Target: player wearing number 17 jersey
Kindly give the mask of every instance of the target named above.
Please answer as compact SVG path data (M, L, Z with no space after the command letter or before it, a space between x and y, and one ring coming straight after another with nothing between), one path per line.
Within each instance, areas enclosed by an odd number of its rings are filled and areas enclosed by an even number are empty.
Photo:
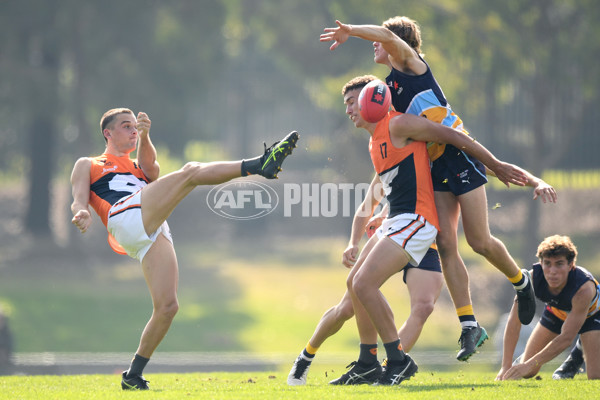
M390 137L388 126L391 119L401 114L397 112L391 112L378 123L370 140L369 149L374 167L379 176L390 208L388 218L393 218L400 214L414 214L416 219L425 219L439 231L439 225L437 213L435 206L431 178L429 156L425 142L413 141L401 148L394 146Z
M527 273L521 270L500 240L490 234L487 212L487 199L484 185L487 181L484 165L490 168L483 160L466 152L463 148L431 140L429 150L433 161L432 177L441 230L437 238L446 283L454 303L462 329L459 341L461 348L456 358L465 362L487 338L485 330L477 323L470 298L468 272L458 252L458 240L457 231L460 216L467 241L474 251L480 254L505 275L517 291L520 320L526 324L530 323L535 313L535 301L532 286L529 282ZM334 42L329 49L333 50L352 36L373 42L375 62L389 67L391 73L386 79L392 94L392 103L395 110L425 118L436 123L456 129L465 133L462 122L450 107L430 68L421 55L421 34L419 24L407 17L394 17L379 25L349 25L336 20L337 28L325 28L320 40ZM536 197L541 194L543 200L557 201L554 188L523 170L524 178L516 184L534 186ZM508 182L498 175L501 182Z
M417 370L416 364L403 350L390 306L379 289L390 277L401 271L411 262L418 265L433 242L438 232L438 220L435 207L426 142L433 141L453 144L482 159L500 173L516 179L521 172L513 166L499 161L481 145L455 130L413 115L392 112L377 123L369 123L360 116L357 99L359 90L355 89L344 93L344 101L347 106L347 113L356 126L369 132L371 139L369 149L377 175L373 183L381 182L385 194L389 202L390 212L375 235L371 237L349 274L348 285L362 346L376 343L378 334L384 344L388 362L384 373L376 383L383 385L396 385L414 375ZM370 371L358 371L359 365L340 378L345 382L358 380ZM359 87L358 83L373 80L368 76L355 78L347 83L347 87Z

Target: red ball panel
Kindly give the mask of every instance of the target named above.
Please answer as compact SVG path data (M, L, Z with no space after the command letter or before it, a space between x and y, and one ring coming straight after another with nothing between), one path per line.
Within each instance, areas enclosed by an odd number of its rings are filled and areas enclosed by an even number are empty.
M367 84L361 91L358 99L359 105L359 112L364 120L371 123L377 122L383 118L388 113L391 103L391 94L389 89L385 83L379 80L374 80Z

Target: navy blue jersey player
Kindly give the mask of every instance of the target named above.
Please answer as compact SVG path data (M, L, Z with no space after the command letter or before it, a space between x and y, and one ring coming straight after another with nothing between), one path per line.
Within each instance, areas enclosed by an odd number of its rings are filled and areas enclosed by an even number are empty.
M521 327L517 317L514 304L508 319L504 335L502 367L497 376L498 380L526 378L535 376L542 366L563 352L579 334L586 365L588 379L600 379L600 286L591 273L584 268L576 265L577 249L569 237L555 235L544 239L538 247L537 255L540 262L532 266L532 280L536 297L546 304L544 312L528 340L521 360L513 365L513 358Z

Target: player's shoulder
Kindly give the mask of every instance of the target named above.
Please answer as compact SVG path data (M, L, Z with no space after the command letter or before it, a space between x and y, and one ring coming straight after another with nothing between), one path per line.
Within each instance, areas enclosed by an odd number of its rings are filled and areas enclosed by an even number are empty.
M79 157L75 163L74 168L77 169L87 168L88 169L92 166L93 157Z

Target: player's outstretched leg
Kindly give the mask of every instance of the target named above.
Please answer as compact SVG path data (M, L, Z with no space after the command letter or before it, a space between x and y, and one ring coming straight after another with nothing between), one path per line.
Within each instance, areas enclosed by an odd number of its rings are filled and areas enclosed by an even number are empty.
M477 326L463 328L458 342L460 343L461 349L456 356L459 361L466 361L475 353L477 348L483 345L484 341L489 338L486 330L477 323Z
M280 141L276 142L267 149L264 143L265 150L263 155L249 160L243 160L242 165L242 175L245 176L253 174L257 174L263 176L268 179L275 179L281 170L281 166L286 157L290 155L299 138L299 134L295 131L293 131Z

